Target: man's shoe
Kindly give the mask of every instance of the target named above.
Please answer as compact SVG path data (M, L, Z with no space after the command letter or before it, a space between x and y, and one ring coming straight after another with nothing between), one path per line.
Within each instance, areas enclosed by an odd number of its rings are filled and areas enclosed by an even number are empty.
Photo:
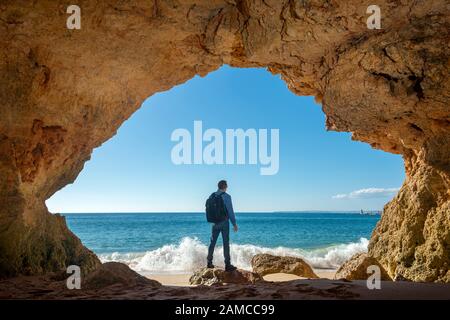
M232 265L229 265L225 267L225 271L230 272L237 270L237 267L236 267Z
M208 263L207 266L207 268L212 269L210 268L215 268L215 267L212 263Z

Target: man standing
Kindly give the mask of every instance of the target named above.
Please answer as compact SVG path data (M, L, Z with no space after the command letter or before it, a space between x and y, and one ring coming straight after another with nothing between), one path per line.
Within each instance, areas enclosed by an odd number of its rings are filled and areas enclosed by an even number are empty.
M223 249L225 265L225 271L233 271L237 268L231 264L230 257L229 232L229 222L230 220L233 226L234 232L238 232L238 226L237 226L234 212L232 204L231 196L226 193L227 187L227 183L224 179L218 182L218 190L211 196L219 196L223 199L223 203L225 210L225 216L223 220L212 224L212 229L210 243L208 250L207 263L207 268L214 268L214 265L212 264L213 256L214 251L217 240L220 233L222 234L223 245Z

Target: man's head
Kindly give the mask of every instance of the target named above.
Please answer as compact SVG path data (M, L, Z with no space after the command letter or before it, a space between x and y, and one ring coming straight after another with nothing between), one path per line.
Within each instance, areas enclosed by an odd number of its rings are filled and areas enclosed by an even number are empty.
M222 180L218 182L218 189L224 191L228 190L227 189L227 184L226 180Z

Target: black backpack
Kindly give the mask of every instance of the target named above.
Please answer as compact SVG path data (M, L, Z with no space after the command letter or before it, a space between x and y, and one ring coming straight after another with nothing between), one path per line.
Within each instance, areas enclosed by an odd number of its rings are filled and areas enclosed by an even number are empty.
M214 193L212 193L206 202L206 218L208 222L213 223L217 223L223 221L227 219L227 216L224 202L222 196L223 193L218 194Z

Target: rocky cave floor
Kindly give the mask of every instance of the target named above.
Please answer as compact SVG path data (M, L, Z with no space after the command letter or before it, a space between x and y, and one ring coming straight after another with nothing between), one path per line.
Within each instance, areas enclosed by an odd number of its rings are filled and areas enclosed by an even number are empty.
M304 299L308 300L327 299L421 299L441 299L450 300L450 284L430 283L400 282L382 281L380 290L369 290L366 286L366 281L358 280L353 281L343 280L313 279L306 279L281 282L261 282L254 284L229 284L223 285L183 287L171 286L157 286L149 284L139 284L131 286L122 284L114 284L98 289L89 289L71 290L67 289L65 280L55 280L48 276L22 276L14 278L0 280L0 299L29 299L38 300L81 299L136 299L140 300L151 299L206 299L210 300L229 299Z

